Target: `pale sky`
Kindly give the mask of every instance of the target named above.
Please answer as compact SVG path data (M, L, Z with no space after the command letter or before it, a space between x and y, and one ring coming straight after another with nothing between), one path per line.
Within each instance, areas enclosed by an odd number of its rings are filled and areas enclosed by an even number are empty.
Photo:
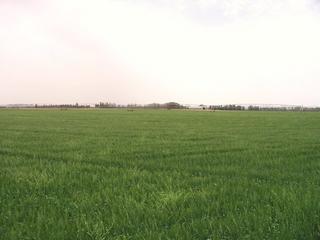
M0 0L0 104L19 103L93 103L101 101L108 101L120 103L143 103L175 101L186 104L221 104L234 103L239 104L252 103L320 105L320 0L108 0Z

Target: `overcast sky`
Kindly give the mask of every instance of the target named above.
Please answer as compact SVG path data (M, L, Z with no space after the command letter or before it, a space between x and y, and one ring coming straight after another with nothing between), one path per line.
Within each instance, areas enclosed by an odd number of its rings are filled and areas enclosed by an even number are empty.
M0 103L94 103L100 101L110 101L120 103L143 103L175 101L188 104L258 103L320 105L320 1L314 0L138 0L0 0Z

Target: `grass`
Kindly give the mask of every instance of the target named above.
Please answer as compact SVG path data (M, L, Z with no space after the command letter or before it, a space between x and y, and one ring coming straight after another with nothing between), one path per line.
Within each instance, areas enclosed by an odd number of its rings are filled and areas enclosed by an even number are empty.
M143 110L131 112L124 110L0 110L0 239L10 240L27 239L204 239L320 239L320 113L264 112L217 112L159 111Z

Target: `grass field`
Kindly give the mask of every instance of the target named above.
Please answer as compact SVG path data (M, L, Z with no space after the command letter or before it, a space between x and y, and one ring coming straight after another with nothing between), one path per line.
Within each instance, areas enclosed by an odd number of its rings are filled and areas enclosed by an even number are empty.
M144 110L129 112L125 110L0 110L0 240L32 239L186 239L320 239L320 113L264 112L194 112L190 111Z

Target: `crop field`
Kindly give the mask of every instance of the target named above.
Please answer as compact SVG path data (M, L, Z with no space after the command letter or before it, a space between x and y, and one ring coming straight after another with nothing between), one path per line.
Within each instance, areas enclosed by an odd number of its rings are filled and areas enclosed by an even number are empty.
M0 240L35 239L39 240L64 239L204 239L320 239L320 114L301 112L198 112L179 110L137 110L132 112L125 110L0 110Z

